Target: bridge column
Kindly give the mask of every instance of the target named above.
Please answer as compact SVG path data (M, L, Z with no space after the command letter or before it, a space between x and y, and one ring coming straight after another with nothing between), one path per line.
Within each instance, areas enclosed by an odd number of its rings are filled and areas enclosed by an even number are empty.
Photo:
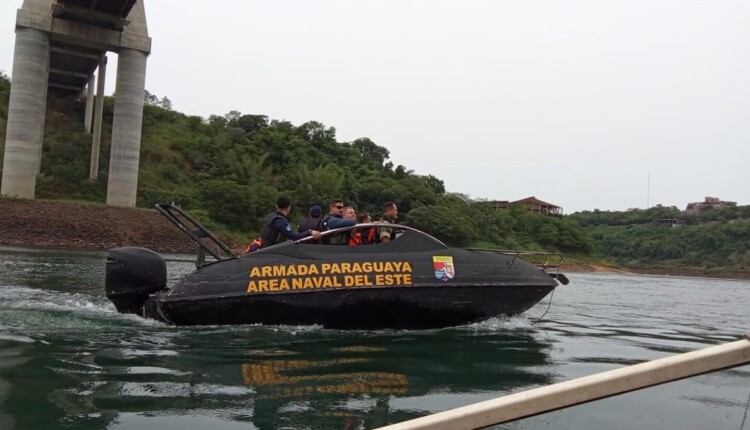
M135 206L136 200L143 110L147 53L132 49L123 48L118 53L118 65L111 148L108 182L107 205L130 207Z
M2 179L0 194L31 199L35 196L36 179L41 161L41 153L46 103L47 83L49 72L50 44L48 35L42 31L30 28L19 27L16 31L15 48L10 96L9 100L7 126Z
M102 128L103 105L105 85L107 58L104 53L99 60L97 75L97 90L94 111L94 121L92 137L92 143L89 180L96 181L99 169L99 159Z
M94 86L96 82L95 76L92 72L89 76L87 84L86 103L85 107L84 126L84 130L89 134L93 133L92 132L93 104L94 104Z

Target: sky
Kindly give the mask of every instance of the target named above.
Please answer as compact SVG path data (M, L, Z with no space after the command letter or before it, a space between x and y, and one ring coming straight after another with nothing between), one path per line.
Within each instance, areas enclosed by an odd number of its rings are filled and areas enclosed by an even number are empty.
M148 61L146 88L155 95L170 98L176 111L205 117L234 110L299 124L313 120L335 128L340 143L366 136L390 151L390 160L420 174L442 178L448 191L468 194L471 198L510 201L532 196L562 207L566 214L584 210L623 210L658 205L684 207L709 195L748 206L750 199L750 2L743 0L702 1L680 0L550 0L546 1L498 0L220 0L151 0L144 3L153 48ZM22 0L0 1L0 70L12 74L15 12ZM109 54L107 91L115 90L116 53Z

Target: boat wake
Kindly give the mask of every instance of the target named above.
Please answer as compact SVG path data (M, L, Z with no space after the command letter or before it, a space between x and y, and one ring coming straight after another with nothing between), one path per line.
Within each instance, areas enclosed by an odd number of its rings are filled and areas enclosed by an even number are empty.
M3 294L0 298L0 309L29 310L81 311L81 310L92 313L105 314L116 314L117 312L113 305L105 298L97 298L81 293L68 293L23 287L11 287L3 287Z

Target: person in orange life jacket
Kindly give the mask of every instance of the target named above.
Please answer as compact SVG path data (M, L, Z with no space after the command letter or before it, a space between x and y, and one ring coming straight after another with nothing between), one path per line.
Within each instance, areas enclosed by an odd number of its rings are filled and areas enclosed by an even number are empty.
M388 202L383 205L383 215L381 219L381 223L386 224L397 224L398 210L397 206L395 202ZM395 233L392 229L385 227L378 227L378 237L381 243L388 243L396 237Z
M361 244L373 244L377 242L375 237L376 231L375 227L370 227L360 230ZM369 213L365 211L358 215L357 218L358 224L373 223L372 218Z
M355 228L350 231L349 235L348 246L354 246L361 245L362 241L361 232ZM355 220L356 223L357 215L355 210L352 206L348 206L343 209L343 213L342 218L346 220Z
M298 232L302 233L309 230L316 230L320 231L322 226L323 219L322 218L322 210L321 206L317 205L312 205L309 209L308 217L305 218L298 226Z
M312 236L319 240L320 232L316 230L310 230L304 233L294 233L288 221L288 217L291 210L291 204L290 200L284 197L280 197L277 201L276 207L276 211L269 214L265 217L264 226L261 233L262 248L266 247L289 240L297 240Z
M255 239L250 243L249 243L244 252L246 254L256 251L261 248L262 244L261 239L260 237Z

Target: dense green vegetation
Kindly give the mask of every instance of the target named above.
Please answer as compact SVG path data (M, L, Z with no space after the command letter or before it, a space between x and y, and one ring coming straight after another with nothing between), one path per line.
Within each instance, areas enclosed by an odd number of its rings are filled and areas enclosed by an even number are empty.
M647 225L632 225L624 227L606 226L599 226L590 230L595 240L597 252L601 255L611 257L628 266L682 266L708 269L722 267L738 270L750 268L750 218L715 225L709 224L686 226L676 228Z
M261 227L263 216L271 210L278 196L289 196L296 206L292 216L300 220L311 203L325 204L329 198L340 197L360 211L369 211L377 220L384 202L395 201L399 206L401 221L432 234L452 245L464 246L471 245L510 248L520 247L585 253L591 250L591 239L574 221L531 214L521 206L498 212L483 202L472 200L463 195L446 192L443 181L433 175L419 175L402 165L395 166L389 159L389 151L365 137L349 142L337 142L335 128L313 121L298 125L260 115L248 115L235 111L206 118L185 115L172 110L170 101L147 92L145 98L138 206L149 207L158 202L175 201L213 227L238 233L246 237L257 234ZM99 177L95 182L87 181L91 136L84 133L82 123L84 103L80 100L49 95L41 173L37 188L38 198L105 201L113 100L106 98ZM7 91L1 104L7 108ZM10 85L5 76L1 89Z
M664 219L674 219L686 225L691 225L714 221L728 221L746 218L750 218L750 206L737 206L722 210L708 209L696 214L685 213L673 206L657 205L648 209L633 209L626 211L602 211L598 210L578 212L568 216L575 220L583 227L604 226L621 226L653 224L655 220Z
M728 273L747 276L750 272L750 206L739 206L721 210L706 210L697 214L686 214L673 207L658 206L647 210L635 209L623 212L609 211L588 211L576 213L567 217L575 220L589 232L594 242L594 251L597 256L607 258L624 267L667 269L682 268L698 272L717 274ZM674 225L659 225L653 221L659 219L674 219L681 223Z
M388 201L398 202L401 221L431 234L451 245L560 251L577 256L580 262L601 259L629 267L689 267L750 273L750 206L741 206L722 211L708 211L689 217L672 206L620 212L586 211L559 218L536 215L517 205L498 212L486 203L446 191L442 180L432 175L421 175L390 161L388 150L365 137L349 142L338 142L335 129L313 120L299 125L261 115L248 115L236 111L204 118L173 112L170 101L147 92L145 99L138 205L147 208L157 202L175 201L212 227L241 240L259 233L263 216L271 210L278 195L290 196L295 205L292 217L299 221L310 204L323 204L331 197L340 197L357 208L379 217L381 204ZM105 196L113 106L112 98L106 98L99 176L96 181L87 181L91 136L82 131L83 101L49 95L41 172L37 187L37 197L42 198L104 202ZM6 75L0 75L0 145L4 145L9 83ZM677 229L652 225L655 219L674 218L686 223Z

